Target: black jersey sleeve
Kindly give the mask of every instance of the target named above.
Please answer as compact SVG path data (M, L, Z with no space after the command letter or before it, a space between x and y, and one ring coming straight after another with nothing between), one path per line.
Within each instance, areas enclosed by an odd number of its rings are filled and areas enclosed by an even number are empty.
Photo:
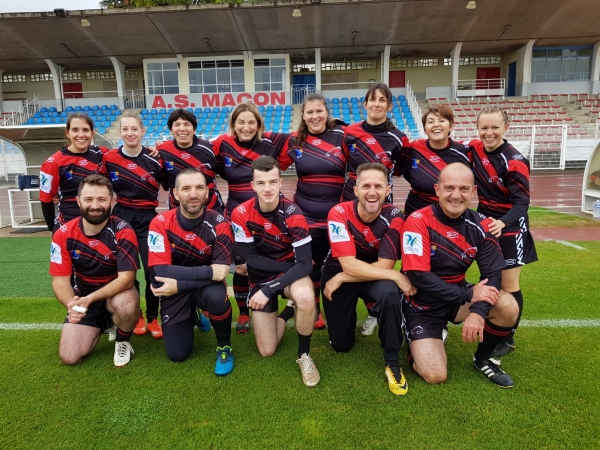
M309 275L312 270L312 258L311 243L308 242L300 246L294 247L295 257L295 262L291 268L278 278L266 284L261 290L265 296L270 297L276 292Z
M410 270L405 272L411 283L418 290L422 290L432 297L438 298L450 302L461 304L461 305L471 301L473 293L471 289L466 286L461 286L454 284L448 283L440 277L432 272Z
M161 277L170 278L178 280L208 280L212 279L213 271L211 266L205 266L189 267L174 265L158 265L153 267L156 274Z
M266 257L259 255L255 243L253 242L237 242L241 250L243 251L246 262L249 266L256 270L267 272L271 272L278 273L287 271L293 267L293 262L282 262Z
M177 282L178 292L183 292L189 290L201 288L209 285L215 283L221 283L221 281L215 281L208 279L203 280L178 280Z
M55 206L53 202L43 202L42 200L41 205L42 213L49 231L52 231L54 227L55 215Z

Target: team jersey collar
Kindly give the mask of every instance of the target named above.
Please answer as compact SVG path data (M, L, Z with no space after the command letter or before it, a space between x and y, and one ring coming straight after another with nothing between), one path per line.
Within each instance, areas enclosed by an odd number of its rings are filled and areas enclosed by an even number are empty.
M255 195L255 198L254 207L258 212L260 215L264 216L268 216L276 213L280 208L283 197L284 199L283 193L279 192L279 200L277 206L271 211L267 212L263 212L260 208L258 195Z
M448 145L442 149L435 149L432 147L431 147L429 139L426 140L426 145L429 150L433 152L442 152L447 150L452 147L454 143L452 139L450 138L448 138Z
M442 223L449 225L461 224L464 223L467 210L459 217L455 219L450 218L446 216L442 209L439 205L439 203L434 203L432 207L434 214Z
M504 140L503 138L503 142L499 147L492 151L488 153L484 146L484 150L489 154L497 154L501 153L510 145L505 138Z
M83 217L81 216L77 219L79 219L78 224L79 228L84 235L89 238L97 237L97 236L101 235L108 226L111 221L112 215L110 215L105 224L100 230L98 233L91 235L87 235L84 228Z
M374 220L370 222L366 222L362 220L359 214L358 209L358 198L353 201L353 205L354 213L357 219L362 223L366 225L370 225L376 222L379 218L381 215L382 210L383 212L383 207L379 214Z
M202 214L197 218L193 219L189 219L184 216L181 212L181 208L178 206L176 213L176 218L179 225L186 231L190 231L198 227L204 220L206 213L206 205L204 205Z
M235 137L234 138L235 142L238 146L246 149L250 149L256 144L257 140L256 136L250 141L243 142L238 140L237 136Z
M83 153L79 153L73 152L68 149L68 145L67 145L62 148L63 153L65 153L71 155L83 155L87 154L91 146L87 146L89 147Z
M379 133L384 132L388 130L388 120L386 119L382 124L376 125L372 125L368 124L366 120L363 121L361 125L367 132L372 133Z
M144 153L144 151L145 147L143 146L139 153L133 156L128 154L124 149L124 147L123 145L118 148L120 155L128 159L134 159L138 157Z

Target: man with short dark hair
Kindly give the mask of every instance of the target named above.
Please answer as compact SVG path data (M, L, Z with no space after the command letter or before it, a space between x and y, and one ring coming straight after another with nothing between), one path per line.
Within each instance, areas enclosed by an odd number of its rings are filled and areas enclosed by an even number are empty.
M501 272L505 267L505 262L497 239L489 231L490 219L468 208L477 189L471 169L462 163L453 163L446 166L440 173L435 189L439 199L437 203L414 212L406 220L402 237L402 252L403 270L417 290L416 294L406 298L403 307L409 351L409 361L417 373L427 382L433 384L444 382L447 377L447 359L444 347L444 337L447 322L464 323L462 331L463 341L469 343L479 342L473 361L474 367L485 375L495 384L504 388L512 388L513 379L501 369L500 361L492 359L492 354L497 344L510 333L518 317L519 309L514 297L501 290ZM475 260L481 274L479 283L473 286L466 283L465 274Z
M194 337L194 326L197 322L196 307L209 312L209 317L217 339L215 374L221 376L229 374L234 368L233 352L230 343L232 316L224 280L229 272L233 242L231 228L223 215L206 207L209 192L205 176L199 170L187 168L177 174L174 192L179 207L158 215L151 222L148 240L149 254L149 265L156 274L152 288L154 294L161 297L161 315L165 347L168 358L176 362L187 360L193 349Z
M316 386L320 380L320 375L310 355L310 340L314 329L315 307L313 286L309 277L312 267L311 239L305 217L299 207L280 194L281 172L276 160L269 156L263 156L252 163L252 187L256 193L255 197L234 208L231 216L235 240L239 245L247 262L250 290L247 303L253 309L253 326L259 353L265 357L273 355L284 334L286 321L294 315L293 304L297 310L295 322L299 341L297 362L301 371L303 382L307 387ZM281 293L292 301L278 317L278 297Z
M384 354L385 367L384 371L390 391L396 395L406 395L408 387L399 362L399 351L403 344L401 303L403 293L410 294L414 292L406 276L393 269L399 257L400 231L404 222L402 211L385 201L391 190L387 177L387 167L378 163L365 163L357 167L356 184L353 189L357 199L338 204L331 209L328 216L328 230L331 250L324 264L321 282L324 297L328 299L323 304L327 320L331 346L338 352L348 352L355 342L357 313L356 308L359 297L373 304L372 313L379 325L379 337Z
M137 237L129 224L115 216L110 215L113 199L112 185L106 177L97 174L88 176L81 181L77 196L81 217L73 219L60 227L52 236L50 273L52 277L52 287L56 297L67 309L67 316L63 326L59 347L60 358L64 364L71 365L78 364L91 352L98 342L101 331L111 327L113 322L117 327L114 361L116 368L128 364L134 353L129 341L139 315L139 293L133 286L139 264L138 260Z

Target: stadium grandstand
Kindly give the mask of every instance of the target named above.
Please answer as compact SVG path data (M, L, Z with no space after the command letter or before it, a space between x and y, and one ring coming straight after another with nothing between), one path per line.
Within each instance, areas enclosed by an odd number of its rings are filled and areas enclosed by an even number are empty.
M453 136L457 141L476 138L476 115L484 106L497 105L506 110L512 122L508 138L531 161L533 169L584 168L600 136L600 25L586 0L557 1L482 0L382 1L293 1L175 6L129 9L108 9L0 14L0 76L0 141L14 135L13 128L62 128L70 111L83 111L94 119L96 131L114 146L119 145L118 118L127 109L139 111L147 129L145 145L171 138L166 121L173 108L186 108L198 117L197 134L210 139L226 132L228 115L238 102L252 100L258 105L268 131L293 132L302 117L299 106L307 92L321 91L327 99L331 115L351 124L365 119L364 96L370 84L379 80L389 85L394 95L390 117L411 139L425 137L420 116L432 103L449 103L457 114ZM34 174L40 161L49 156L48 150L38 158L28 154L26 138L1 142L2 154L23 152L24 162L0 170L6 180L24 168Z

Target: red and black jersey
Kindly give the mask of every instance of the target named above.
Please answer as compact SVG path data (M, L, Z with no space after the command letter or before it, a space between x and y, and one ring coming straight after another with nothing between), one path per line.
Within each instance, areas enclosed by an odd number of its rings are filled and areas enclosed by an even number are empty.
M281 153L279 157L280 169L285 170L294 163L298 177L297 186L294 195L294 201L303 211L310 228L327 228L327 215L332 207L339 203L344 183L347 164L347 159L341 148L344 134L342 126L337 126L332 130L327 130L317 135L309 134L301 147L297 145L297 133L293 133L289 139L286 151Z
M125 207L140 209L153 210L159 205L158 197L163 174L159 160L149 156L149 150L143 146L141 153L136 156L130 156L124 152L122 146L108 152L104 157L107 173L117 197L116 202Z
M328 234L331 245L331 250L325 261L323 270L335 273L342 272L342 268L337 258L343 256L354 256L359 260L371 264L381 259L400 260L400 234L404 221L404 216L400 209L390 204L384 204L378 218L370 223L366 223L361 220L357 212L358 200L340 203L330 210L328 217Z
M108 152L108 148L92 145L83 153L74 153L64 147L49 158L42 165L40 171L40 201L48 203L52 202L55 196L58 195L59 201L58 208L59 212L58 217L59 223L63 224L75 218L80 216L80 209L76 200L77 193L81 180L92 174L101 174L106 176L103 157L104 153Z
M473 140L469 144L473 150L473 167L479 202L478 211L483 214L501 220L505 223L507 228L519 229L519 218L526 217L530 201L529 179L530 173L529 162L522 154L506 141L498 148L491 152L486 152L482 140Z
M406 149L411 163L408 168L408 172L404 174L405 178L410 182L411 188L406 200L404 212L407 217L413 212L438 201L434 186L438 181L439 174L443 168L452 163L460 162L470 167L472 162L471 150L469 146L449 140L449 144L446 148L439 150L433 149L429 144L428 139L421 139L410 142L410 147Z
M417 294L406 299L419 309L426 309L450 302L463 304L471 300L472 292L467 286L465 275L472 263L476 261L483 279L488 278L488 284L500 290L501 272L506 266L498 241L489 231L490 219L469 209L458 219L450 219L444 214L438 202L413 213L407 217L402 233L402 270L408 275L411 282L417 289ZM411 271L419 272L423 276L416 281L411 275ZM475 303L488 311L490 306L484 302Z
M223 202L217 188L215 178L216 176L217 164L211 143L208 141L194 136L192 146L185 149L180 148L177 144L175 140L167 141L159 145L158 149L163 168L163 172L169 187L169 209L173 209L179 206L179 202L175 200L173 192L176 178L179 172L187 168L194 168L202 172L206 179L209 196L206 205L207 208L222 212L223 210Z
M276 209L267 213L260 211L257 196L236 207L232 212L231 219L235 242L245 243L253 242L259 254L273 260L281 262L295 262L294 248L301 246L310 242L311 238L306 220L301 209L295 204L282 196ZM283 272L270 272L257 270L248 265L248 276L252 286L269 282L283 275Z
M86 236L83 231L82 218L76 218L61 226L52 236L51 253L50 276L73 276L75 296L86 296L96 291L117 278L119 272L136 271L139 267L137 239L134 231L128 223L115 216L110 216L106 225L101 232L93 236Z
M148 241L149 251L149 266L164 265L174 265L188 267L192 267L216 264L231 264L231 256L233 245L233 240L230 226L221 213L205 208L202 217L192 222L200 224L190 229L184 228L180 207L160 214L153 219L150 225Z
M343 148L348 164L348 178L343 187L342 201L347 201L355 199L354 188L356 181L356 171L359 165L366 163L382 163L388 168L388 183L393 186L392 174L403 175L410 161L404 153L403 148L409 146L409 141L405 134L395 127L388 129L386 123L375 126L370 125L363 121L346 127L343 143ZM393 203L393 197L391 191L386 203Z
M228 218L232 213L233 209L238 205L254 197L255 194L250 184L252 180L252 173L251 168L252 162L262 156L270 156L277 159L287 143L289 134L268 132L263 135L262 139L246 143L240 142L233 136L225 134L218 137L212 143L217 160L220 166L219 173L227 180L229 190L226 208Z

